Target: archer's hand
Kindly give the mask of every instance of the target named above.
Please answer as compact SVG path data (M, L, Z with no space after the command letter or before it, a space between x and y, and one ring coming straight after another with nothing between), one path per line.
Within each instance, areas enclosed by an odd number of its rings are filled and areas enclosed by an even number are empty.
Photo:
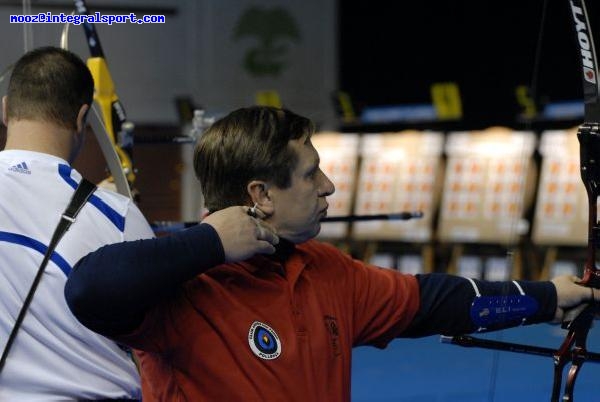
M267 254L271 254L275 252L274 245L278 243L279 239L270 225L261 220L252 217L247 214L249 207L234 206L213 213L207 216L202 222L211 225L217 232L221 240L225 254L225 258L227 262L241 261L259 253Z
M587 287L577 284L581 279L575 276L569 275L557 276L551 280L556 287L557 295L557 307L554 319L554 322L561 322L570 317L565 317L565 312L570 311L572 312L568 315L572 318L573 314L583 309L584 307L578 308L592 301L594 291L589 287Z

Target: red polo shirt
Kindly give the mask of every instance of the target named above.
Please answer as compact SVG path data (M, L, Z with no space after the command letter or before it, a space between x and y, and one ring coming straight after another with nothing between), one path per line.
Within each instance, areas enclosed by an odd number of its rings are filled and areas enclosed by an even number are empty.
M321 401L350 401L351 351L352 346L368 344L383 347L407 327L419 307L419 290L416 278L390 270L377 268L352 259L330 245L311 240L299 246L283 264L271 258L259 256L241 263L220 265L187 282L177 295L161 304L148 315L139 329L121 340L144 351L138 353L141 363L144 402L157 401Z

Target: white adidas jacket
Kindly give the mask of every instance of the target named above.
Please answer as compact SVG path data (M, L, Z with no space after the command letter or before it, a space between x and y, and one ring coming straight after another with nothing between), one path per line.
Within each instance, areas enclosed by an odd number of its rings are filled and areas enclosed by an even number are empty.
M99 188L81 211L75 222L59 243L48 265L0 376L0 401L45 401L79 399L120 398L141 398L139 377L130 357L113 342L86 329L71 314L64 299L64 287L69 271L81 257L105 244L152 237L152 230L138 208L128 198ZM28 151L6 150L0 152L0 346L3 349L56 226L82 176L65 161L50 155Z

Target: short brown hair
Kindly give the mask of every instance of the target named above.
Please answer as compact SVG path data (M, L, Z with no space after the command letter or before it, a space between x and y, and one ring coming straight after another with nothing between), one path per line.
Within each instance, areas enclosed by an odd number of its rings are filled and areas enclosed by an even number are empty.
M247 205L250 201L246 186L251 180L261 180L271 183L280 188L288 188L291 184L291 173L298 161L298 157L294 150L288 147L288 142L314 133L314 125L309 119L298 115L288 110L270 107L255 106L236 110L214 123L202 136L196 148L194 158L194 168L202 187L205 205L211 212L235 205Z
M69 51L54 47L41 47L27 53L18 60L13 69L7 91L7 119L47 121L69 129L75 129L77 116L82 105L86 104L91 106L93 97L94 83L91 73L83 61L76 55Z

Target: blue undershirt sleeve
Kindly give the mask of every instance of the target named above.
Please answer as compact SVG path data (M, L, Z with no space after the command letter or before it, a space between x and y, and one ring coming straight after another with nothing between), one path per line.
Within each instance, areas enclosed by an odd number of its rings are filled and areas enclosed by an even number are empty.
M410 326L403 332L402 337L418 337L436 334L454 335L474 332L481 328L471 319L471 312L476 295L473 285L466 278L450 275L434 273L432 274L416 275L420 290L420 307ZM492 330L517 326L523 324L530 324L551 321L554 317L557 304L557 298L555 286L552 282L517 281L526 295L537 301L537 309L528 316L525 322L519 318L508 317L495 323L486 330ZM516 295L520 295L518 287L511 281L501 282L493 282L473 280L482 296L498 298L498 302L502 304L502 298L511 298Z
M65 287L65 296L68 306L79 321L91 330L107 336L115 336L131 332L141 323L146 312L163 298L172 293L184 282L212 267L224 262L224 252L221 241L213 227L207 224L202 224L161 238L140 240L107 245L81 259L71 271Z

